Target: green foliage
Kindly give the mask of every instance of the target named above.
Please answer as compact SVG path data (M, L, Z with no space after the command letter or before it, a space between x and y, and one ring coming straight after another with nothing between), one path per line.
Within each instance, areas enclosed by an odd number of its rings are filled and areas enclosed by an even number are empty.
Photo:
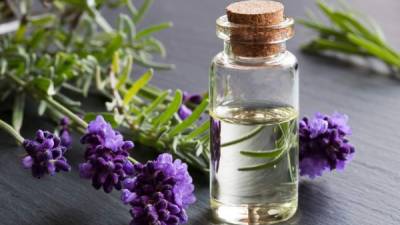
M162 43L153 37L155 33L171 27L172 23L161 23L138 30L137 25L144 17L153 1L146 0L137 9L130 0L55 0L45 3L50 4L47 11L42 14L33 16L29 5L9 5L0 3L0 21L4 22L6 18L14 18L13 22L0 24L0 101L14 98L12 124L18 132L22 125L26 99L32 98L36 100L38 115L48 117L56 122L63 116L68 116L73 122L72 126L79 132L83 132L89 121L95 119L96 115L101 115L115 127L120 127L126 133L125 137L139 144L150 147L160 152L169 152L187 162L192 166L207 172L209 158L208 135L209 122L205 122L198 127L200 116L205 113L208 103L207 98L197 107L195 107L192 115L182 122L177 113L182 103L182 92L178 89L173 96L169 90L162 90L149 84L156 69L170 69L174 66L153 61L155 54L165 58L166 52ZM86 112L77 95L85 98L89 95L98 96L105 100L105 109L100 112ZM129 14L120 14L116 22L115 29L103 16L100 11L106 7L111 9L128 8ZM136 79L130 78L133 62L149 68L143 75ZM7 32L10 25L15 26L14 32ZM85 116L82 120L77 114Z
M300 20L300 23L309 28L317 32L319 36L303 47L303 50L310 53L316 53L333 52L375 58L380 60L388 66L394 76L400 79L400 54L390 47L385 40L379 27L377 27L375 23L366 23L369 21L364 17L362 18L356 13L347 9L342 9L336 10L330 7L326 4L320 1L317 1L317 5L320 10L328 19L331 22L328 26L311 17L309 20Z
M128 90L124 96L123 101L124 105L128 105L136 94L138 93L138 91L146 85L148 84L148 83L151 79L153 75L153 70L150 69L139 78ZM124 76L123 74L122 76Z

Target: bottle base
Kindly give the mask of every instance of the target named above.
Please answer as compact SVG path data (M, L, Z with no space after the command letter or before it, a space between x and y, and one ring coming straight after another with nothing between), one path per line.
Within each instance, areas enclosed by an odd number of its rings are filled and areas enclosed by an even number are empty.
M296 213L298 203L297 198L289 202L277 204L253 204L231 205L222 203L215 199L211 199L211 205L212 215L215 222L220 223L225 223L239 225L265 225L274 224L285 221L289 219Z

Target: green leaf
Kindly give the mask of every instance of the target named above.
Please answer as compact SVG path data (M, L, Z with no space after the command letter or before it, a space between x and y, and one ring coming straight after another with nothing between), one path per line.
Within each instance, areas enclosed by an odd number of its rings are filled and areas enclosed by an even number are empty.
M136 24L138 24L143 18L146 12L147 12L154 0L144 0L143 4L140 7L137 11L133 18L133 22Z
M136 29L135 25L132 21L130 17L124 14L121 14L119 17L119 22L118 20L119 26L119 31L125 33L123 34L127 35L127 39L130 41L132 41L136 33Z
M146 115L150 113L154 110L165 100L169 93L168 91L165 91L161 93L153 102L144 109L143 114Z
M365 26L349 15L344 13L338 12L337 11L337 15L347 19L354 27L354 28L358 30L361 36L366 39L371 41L384 48L393 55L399 57L400 59L400 55L394 50L387 46L387 45L383 39L380 37L383 35L379 35L379 33L375 35L374 33L368 30Z
M259 164L251 166L238 168L239 171L250 171L264 169L272 168L283 159L282 155L278 156L280 157L275 158L271 161L264 163Z
M85 8L87 9L89 15L94 19L101 29L107 33L111 33L113 32L113 28L111 26L98 10L97 11L96 4L94 4L94 0L86 0L81 2L85 2L86 4Z
M47 103L45 101L41 100L39 104L38 110L38 114L39 116L43 116L46 111L47 107Z
M123 38L119 33L115 34L111 40L111 41L107 46L104 55L107 56L113 55L115 51L117 51L122 46L123 42Z
M100 115L103 116L104 120L111 124L112 127L115 128L119 126L119 122L120 122L118 118L112 113L104 112L100 113L96 112L88 112L90 113L86 113L83 119L84 119L84 121L88 122L88 123L96 119L96 117Z
M126 82L128 78L131 73L132 67L133 59L131 55L130 54L127 58L127 61L125 66L120 76L116 85L116 89L118 90L121 89Z
M5 74L7 70L8 64L7 60L3 59L1 59L0 62L0 76L1 76Z
M29 47L29 49L36 49L39 45L43 43L44 38L46 34L46 30L39 30L35 32L34 33L31 38L28 45Z
M161 57L166 57L166 50L163 44L158 40L152 37L151 37L147 39L143 42L143 43L145 51L150 52L154 52L160 54Z
M54 14L50 14L46 13L39 16L33 17L29 19L31 23L35 26L39 26L43 27L45 26L52 25L54 24L56 20L56 16Z
M145 86L151 79L153 75L153 71L154 70L150 69L141 76L129 89L126 93L123 100L124 105L128 105L133 98L141 88Z
M297 20L297 22L311 29L318 31L321 35L328 36L333 36L339 39L346 39L346 34L342 32L336 30L326 26L325 25L310 21L302 20Z
M15 41L18 42L22 42L24 39L25 34L27 30L26 21L23 21L21 22L19 27L15 33Z
M236 144L247 140L255 136L261 132L264 128L264 126L257 126L257 127L253 129L253 130L246 134L245 134L241 137L237 139L224 143L221 144L221 147L224 147Z
M42 77L38 77L31 81L31 83L32 85L39 90L48 95L51 96L57 93L55 91L53 82L50 79Z
M175 67L175 66L171 64L159 63L153 61L146 56L145 56L142 54L135 54L133 55L135 63L143 66L161 70L167 70L174 69Z
M17 94L14 100L13 110L12 117L12 124L14 128L17 132L20 132L21 126L22 128L24 114L25 102L25 94L23 93L19 93L21 94Z
M58 94L54 96L55 99L61 103L69 107L80 107L82 105L80 101L76 101L72 99L68 96L65 95L61 93L56 93Z
M356 45L345 42L333 41L333 40L318 38L320 39L316 39L309 44L305 46L303 46L303 50L310 51L314 51L319 52L323 50L328 50L340 52L348 54L366 55L366 52L357 47Z
M202 114L206 109L208 105L208 100L206 97L201 103L201 104L197 106L190 116L188 117L183 121L177 125L170 131L169 136L172 137L183 131L194 123L200 118Z
M246 156L260 158L273 158L279 156L285 149L286 148L281 148L271 151L240 151L241 154Z
M197 141L196 148L195 147L196 151L195 153L198 158L204 151L204 147L203 144L199 141Z
M154 126L158 126L162 125L170 120L178 110L182 102L182 93L180 90L176 90L175 95L173 99L162 114L158 117L152 121L152 123Z
M128 9L129 12L133 18L137 15L138 11L134 5L133 6L132 0L126 0L126 5Z
M347 32L351 32L351 29L346 25L348 24L343 23L343 21L339 18L335 17L333 9L331 8L323 2L318 0L317 3L317 5L320 9L330 20L333 23L338 27L343 30Z
M206 121L201 125L194 130L186 136L185 135L185 140L190 140L195 138L200 135L209 130L210 126L210 121L208 120Z
M120 59L119 52L117 51L115 52L114 52L112 60L112 66L111 68L113 73L116 75L118 74L120 69L119 70L119 65Z
M81 7L82 10L82 7L86 6L85 1L86 0L57 0L71 5L73 6L80 7Z
M400 67L400 58L392 54L385 49L378 45L370 41L360 37L358 37L353 34L348 34L347 36L348 38L352 43L361 47L366 51L371 54L376 56L377 57L390 64L395 66Z
M94 73L90 73L89 76L88 74L84 80L83 87L82 86L83 96L86 97L87 97L89 93L89 90L91 86L93 78Z
M135 37L136 40L139 40L149 36L156 32L158 32L165 29L172 27L172 23L168 22L167 22L156 25L153 25L138 32Z

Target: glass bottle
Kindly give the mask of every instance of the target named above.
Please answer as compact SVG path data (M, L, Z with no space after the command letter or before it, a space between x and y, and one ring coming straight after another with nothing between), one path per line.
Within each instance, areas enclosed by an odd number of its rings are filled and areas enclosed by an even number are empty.
M295 214L298 202L298 131L297 127L299 86L298 81L298 65L296 57L286 49L285 42L292 37L294 33L293 28L294 20L283 16L279 23L262 25L258 24L239 24L229 21L229 15L218 18L217 23L217 36L224 41L224 50L215 56L212 62L210 72L210 99L211 133L210 198L213 217L219 222L235 224L270 224L286 220Z

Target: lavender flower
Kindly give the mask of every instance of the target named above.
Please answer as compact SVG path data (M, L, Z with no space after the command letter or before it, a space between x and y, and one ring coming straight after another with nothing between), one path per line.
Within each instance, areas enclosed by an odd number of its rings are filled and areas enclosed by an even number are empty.
M218 171L219 167L220 155L221 154L220 149L221 139L220 141L221 123L219 120L212 118L210 119L211 127L211 135L210 133L211 139L211 158L213 165L215 171Z
M129 155L128 150L132 149L134 146L133 142L123 140L123 136L118 132L112 129L111 125L105 121L102 116L98 116L94 121L90 122L85 135L81 139L82 144L87 144L85 155L86 162L79 165L81 178L92 179L92 185L97 189L104 188L102 189L107 193L111 192L115 188L119 191L122 186L122 182L127 176L133 174L133 165L128 158Z
M134 169L134 177L128 178L124 181L124 188L122 192L122 201L126 204L130 204L131 208L130 212L133 218L131 225L175 225L187 222L188 218L185 209L196 200L193 194L194 186L192 183L192 179L187 170L187 165L178 159L174 161L170 154L165 153L158 156L155 161L150 161L145 164L135 164Z
M312 178L322 175L323 171L328 170L343 170L345 166L352 158L355 152L354 148L347 140L346 136L351 134L351 129L347 124L348 118L347 116L339 113L334 113L330 116L317 113L314 118L310 119L306 117L301 120L299 125L300 147L300 175L304 176L306 175Z
M184 104L186 104L191 103L196 105L200 104L203 99L204 98L200 95L198 94L189 94L188 92L184 91L183 94L183 100Z
M33 177L40 178L47 174L53 175L57 172L62 171L70 171L71 168L66 159L64 155L67 150L65 146L61 145L61 141L60 138L47 131L37 130L36 137L33 141L28 139L24 140L23 145L28 155L23 158L22 163L25 168L31 169Z
M187 107L186 105L182 104L179 109L178 112L179 118L183 120L184 120L192 114L192 110Z
M70 134L69 128L70 122L68 118L69 117L65 117L61 119L60 123L61 129L59 133L59 134L61 141L61 145L62 145L68 148L71 144L72 142L72 138Z
M189 93L185 91L183 94L182 104L179 109L178 112L179 117L183 120L184 120L192 114L192 110L188 107L190 104L195 105L199 105L203 99L203 98L201 95L197 94L189 94Z

